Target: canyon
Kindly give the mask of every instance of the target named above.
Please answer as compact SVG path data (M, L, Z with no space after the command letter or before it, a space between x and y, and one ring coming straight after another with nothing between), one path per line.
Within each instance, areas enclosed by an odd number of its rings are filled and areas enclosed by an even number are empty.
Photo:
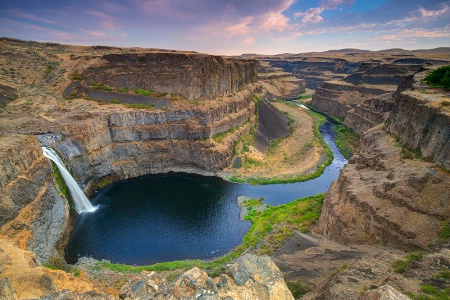
M421 283L450 267L449 241L445 233L450 217L450 128L450 91L426 85L423 76L437 65L450 63L450 57L445 49L390 52L344 51L271 56L247 55L238 58L156 49L69 46L31 42L2 38L0 60L0 162L0 263L0 294L7 299L43 298L48 299L74 299L78 297L104 299L135 299L149 295L156 299L200 297L199 299L241 299L245 297L264 299L294 299L283 279L308 282L311 288L305 299L334 299L346 293L348 299L357 299L363 285L381 286L384 281L402 292L419 292ZM57 182L54 169L42 153L41 146L51 146L60 154L73 176L87 194L116 181L148 174L176 172L229 176L224 170L236 162L236 158L257 157L265 154L275 141L289 136L289 120L281 111L280 99L291 100L315 89L313 97L301 103L338 120L361 136L358 148L326 195L319 221L312 228L308 238L298 233L271 257L244 255L228 265L226 273L214 278L201 269L184 270L172 283L164 274L144 272L139 275L104 273L105 279L91 280L94 273L84 272L79 277L42 266L54 260L64 260L63 251L75 216L63 190ZM304 261L311 260L326 248L313 243L295 250L295 237L304 241L319 236L340 244L327 251L353 251L346 247L360 247L358 260L345 260L350 266L335 276L330 268L339 268L340 259L322 257L326 266L315 279L290 271ZM429 250L423 259L436 265L434 271L423 265L418 266L428 277L421 278L411 269L409 278L415 278L414 285L390 270L390 262L401 258L403 251ZM312 172L324 161L325 153L320 143L312 143L313 147L302 159L309 164L301 171ZM313 119L303 110L296 117L298 129L307 144L313 137ZM350 280L364 263L383 266L383 271L370 269L377 276L355 283ZM255 143L250 154L236 154L236 146L250 134L254 134ZM103 283L116 275L121 287ZM387 280L395 275L402 280Z

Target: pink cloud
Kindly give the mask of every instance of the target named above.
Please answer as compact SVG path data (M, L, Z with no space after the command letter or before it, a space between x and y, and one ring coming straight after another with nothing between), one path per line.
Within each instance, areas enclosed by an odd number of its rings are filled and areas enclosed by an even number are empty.
M434 11L430 10L427 10L423 8L419 9L419 11L423 17L433 17L440 16L444 14L450 10L448 9L450 9L448 5L443 5L443 8L439 10Z
M85 11L89 14L94 16L98 18L98 21L100 25L103 29L110 30L115 30L120 28L120 26L115 23L113 18L101 12L89 10L90 11Z
M101 31L91 30L80 30L83 32L90 35L98 38L102 38L111 37L111 35Z
M43 23L52 24L56 23L52 20L50 20L45 18L41 18L34 15L33 14L17 10L10 10L10 13L15 16L21 18L33 21L37 21Z
M61 31L47 28L35 25L29 24L23 24L23 27L27 29L32 30L40 31L48 33L54 37L59 38L66 39L72 38L72 35L66 32Z

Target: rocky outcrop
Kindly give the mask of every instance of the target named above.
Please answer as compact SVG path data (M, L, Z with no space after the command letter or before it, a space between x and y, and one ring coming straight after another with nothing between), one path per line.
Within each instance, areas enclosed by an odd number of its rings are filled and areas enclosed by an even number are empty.
M341 118L345 117L349 111L351 109L361 104L366 100L374 96L377 96L395 91L397 87L392 85L390 86L375 86L362 84L360 85L355 85L347 83L343 81L334 81L332 82L324 82L317 88L310 104L311 107L316 110L323 113Z
M52 167L48 159L44 157L36 137L22 135L0 136L0 159L1 163L0 182L0 226L1 224L0 235L14 241L23 249L27 248L33 251L41 261L47 261L51 255L58 255L55 247L65 230L68 223L69 215L68 202L59 193L54 180Z
M234 264L228 265L229 272L213 279L207 275L207 273L197 268L194 268L184 273L177 278L173 284L168 283L166 278L154 272L149 273L145 271L131 281L121 289L120 298L125 300L140 299L201 299L205 300L234 299L288 300L293 300L292 294L287 287L278 268L268 256L259 257L247 254L237 260Z
M347 114L344 120L344 125L351 129L360 135L369 129L374 127L384 122L388 116L394 105L393 94L389 93L381 96L369 99L356 106L351 110Z
M395 246L407 249L416 248L425 248L431 244L440 244L444 241L438 236L442 229L442 222L450 218L450 182L448 174L440 170L436 164L401 158L401 149L392 137L380 128L374 128L365 133L355 154L344 168L337 181L332 184L325 200L319 223L320 230L327 238L346 244L378 243Z
M300 94L305 92L305 80L294 77L292 73L285 72L280 68L275 67L264 61L260 61L258 67L258 82L261 86L261 88L258 92L258 96L262 99L270 101L283 99L285 100L296 99Z
M424 285L431 287L436 294L444 294L450 283L450 279L438 278L440 274L445 274L450 266L450 251L446 248L439 251L425 254L418 260L408 265L404 273L396 273L392 267L392 262L404 259L404 255L393 254L392 251L381 251L363 259L356 260L344 268L340 268L323 283L314 294L307 294L301 299L312 300L350 299L369 300L374 300L378 299L389 300L405 300L410 299L405 295L414 295L413 299L429 298L431 294L427 294L422 288Z
M433 101L428 101L418 93L413 91L409 91L396 95L394 107L386 122L386 131L392 135L398 138L403 145L410 148L419 150L424 159L435 162L445 169L450 169L450 116L441 109L433 105Z
M376 289L368 291L364 293L365 294L358 299L360 300L410 300L412 299L403 294L398 291L388 284L386 284Z
M151 52L146 53L109 54L98 57L83 57L84 60L89 60L88 67L78 71L89 86L95 83L107 84L112 87L134 89L140 88L160 92L180 94L190 100L195 99L212 99L229 95L244 89L247 84L257 80L256 60L227 58L202 54L171 52Z

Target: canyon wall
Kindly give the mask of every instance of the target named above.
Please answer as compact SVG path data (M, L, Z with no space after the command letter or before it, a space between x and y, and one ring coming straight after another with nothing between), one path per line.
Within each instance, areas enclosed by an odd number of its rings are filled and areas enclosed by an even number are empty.
M216 101L209 106L187 108L182 110L164 111L119 111L95 117L95 120L87 120L76 126L62 126L61 132L67 137L63 140L53 145L67 161L74 176L82 187L89 190L91 186L103 181L107 182L149 174L173 171L180 171L213 174L230 163L234 144L242 135L247 134L254 121L255 105L252 91L248 89L232 97L227 97L220 101ZM216 142L212 137L222 133L228 137L220 143ZM232 130L229 135L225 133Z
M450 169L450 116L437 106L432 105L436 100L431 102L426 100L426 98L411 91L406 91L396 96L393 109L386 121L386 131L393 136L397 137L403 145L409 148L419 150L423 158L429 161L433 161L442 167L448 170Z
M317 111L340 118L344 118L350 111L358 106L365 107L368 111L372 110L371 103L366 100L388 93L392 93L396 91L399 84L406 78L420 69L420 66L414 65L401 65L373 63L362 63L353 73L342 80L337 81L327 81L322 83L318 86L310 104ZM360 115L363 113L360 109Z
M36 137L23 135L0 136L0 159L1 163L0 180L0 235L12 241L22 249L28 248L34 252L40 260L45 262L53 255L58 255L56 248L59 240L65 232L69 218L69 208L67 200L61 195L54 179L52 166L47 158L43 154Z
M412 89L396 93L390 100L387 94L386 99L380 103L379 99L374 99L368 106L377 104L382 107L377 110L381 113L389 106L386 122L364 132L357 151L344 168L337 181L332 184L325 200L319 223L320 231L328 238L347 244L379 243L408 249L415 248L426 248L430 245L438 245L446 242L440 235L446 220L450 220L450 176L448 170L450 163L450 116L444 105L445 96L438 90L425 94ZM355 125L360 123L354 119L349 121Z
M95 83L106 84L113 87L135 89L140 88L159 92L180 94L190 100L195 99L213 99L231 94L245 89L246 85L257 80L256 61L249 59L238 59L192 53L169 52L110 54L99 57L83 57L79 60L89 60L88 65L84 62L78 71L88 85Z

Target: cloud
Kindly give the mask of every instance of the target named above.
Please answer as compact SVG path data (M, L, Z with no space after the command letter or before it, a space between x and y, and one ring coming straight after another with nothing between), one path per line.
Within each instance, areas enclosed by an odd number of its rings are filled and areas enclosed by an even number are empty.
M303 12L298 12L294 13L294 18L302 17L301 22L304 23L309 23L316 24L321 22L325 19L320 15L323 11L328 10L332 10L336 9L341 5L349 6L353 4L355 0L322 0L320 6L311 8Z
M12 15L16 17L33 21L37 21L43 23L52 24L56 23L52 20L50 20L46 18L42 18L34 15L30 13L19 10L13 9L9 11Z
M106 32L93 30L82 29L81 31L85 33L94 37L101 38L112 37L112 35L110 34L104 33Z
M97 18L98 18L98 23L101 27L102 28L108 30L115 30L120 28L116 22L114 22L114 19L104 13L92 10L89 10L85 12Z
M433 17L440 16L448 12L449 10L449 6L445 4L444 4L441 10L427 10L423 8L420 8L419 11L423 17Z

